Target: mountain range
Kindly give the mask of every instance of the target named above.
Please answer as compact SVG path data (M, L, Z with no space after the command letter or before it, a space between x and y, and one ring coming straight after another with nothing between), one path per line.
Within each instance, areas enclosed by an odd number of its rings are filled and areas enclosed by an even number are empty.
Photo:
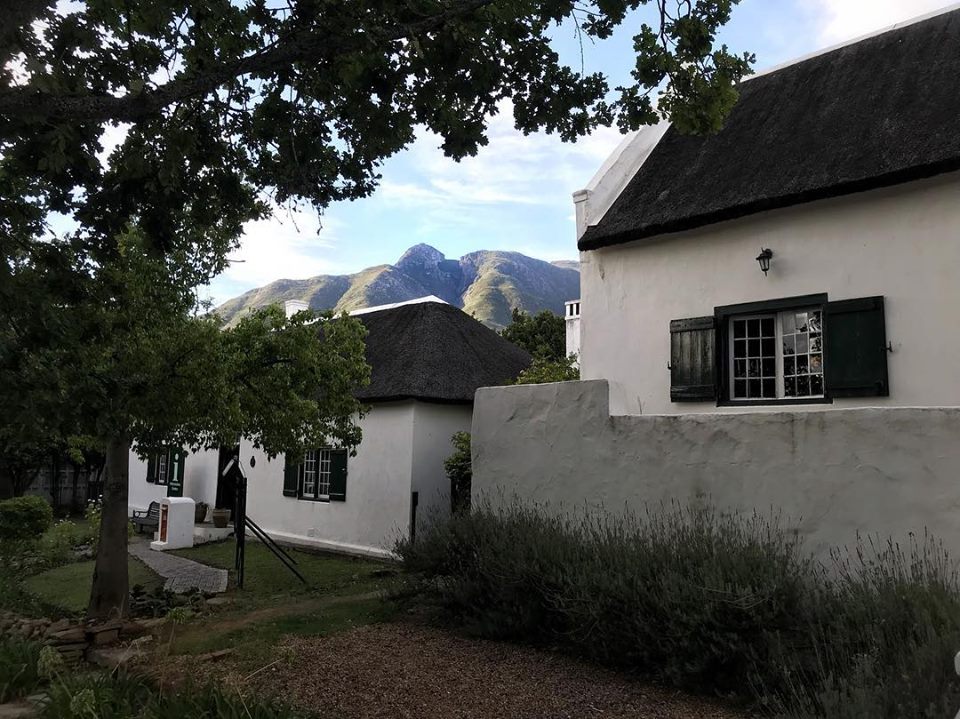
M579 264L574 261L546 262L514 252L481 250L467 254L458 259L447 259L444 254L430 245L418 244L407 250L395 264L374 266L350 275L323 275L301 280L282 279L249 291L222 304L217 310L228 325L234 324L246 311L286 300L306 301L312 309L330 309L347 311L434 295L462 309L490 327L499 329L509 324L512 308L519 308L531 313L547 310L563 315L565 301L579 298Z

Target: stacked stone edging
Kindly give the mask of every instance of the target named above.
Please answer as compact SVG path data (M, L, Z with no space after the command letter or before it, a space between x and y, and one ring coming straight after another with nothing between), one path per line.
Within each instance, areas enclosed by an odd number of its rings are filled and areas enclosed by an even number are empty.
M149 632L148 624L135 621L113 621L102 623L67 619L53 620L46 618L33 619L19 616L10 612L2 612L0 616L0 635L19 637L54 647L67 662L76 663L87 658L91 649L111 645L139 637Z

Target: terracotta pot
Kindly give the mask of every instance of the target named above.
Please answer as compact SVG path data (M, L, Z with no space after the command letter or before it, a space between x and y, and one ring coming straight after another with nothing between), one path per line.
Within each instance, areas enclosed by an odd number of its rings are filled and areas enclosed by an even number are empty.
M225 508L215 508L212 513L213 524L217 528L227 528L230 516L230 510Z

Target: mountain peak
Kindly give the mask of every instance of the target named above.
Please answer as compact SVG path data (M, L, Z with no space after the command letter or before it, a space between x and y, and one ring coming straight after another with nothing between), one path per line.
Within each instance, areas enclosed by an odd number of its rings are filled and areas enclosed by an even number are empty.
M403 268L412 266L423 267L431 267L436 265L445 260L445 255L435 248L425 243L421 243L408 248L396 263L396 267Z
M217 311L226 323L235 324L241 315L251 309L287 300L302 300L315 309L332 309L338 312L396 303L433 295L467 312L489 326L500 329L510 323L512 308L519 307L531 313L546 309L562 315L565 301L579 297L579 273L574 262L570 268L561 267L517 253L504 251L479 251L465 255L460 259L447 259L438 249L426 244L417 244L407 250L395 265L378 265L350 275L323 275L304 280L283 280L250 291L221 305Z

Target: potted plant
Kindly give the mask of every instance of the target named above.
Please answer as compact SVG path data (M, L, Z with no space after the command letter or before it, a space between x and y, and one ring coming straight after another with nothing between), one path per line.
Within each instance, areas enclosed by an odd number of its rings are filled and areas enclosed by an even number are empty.
M204 523L209 506L206 502L197 502L195 505L195 524Z
M229 522L231 509L227 508L214 508L212 512L212 519L215 528L226 528Z

